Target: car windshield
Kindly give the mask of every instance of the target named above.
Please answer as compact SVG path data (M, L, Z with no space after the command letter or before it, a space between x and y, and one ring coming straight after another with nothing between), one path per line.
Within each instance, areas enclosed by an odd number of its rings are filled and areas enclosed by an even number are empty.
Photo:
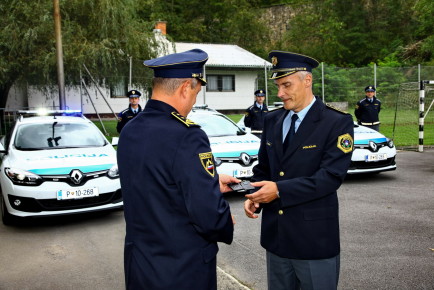
M97 128L84 123L59 123L55 121L51 123L35 124L24 124L18 127L14 142L15 147L20 150L30 150L53 149L67 148L88 147L98 147L106 145L106 142Z
M228 118L226 116L218 114L194 114L189 117L190 119L201 126L201 127L209 137L230 136L238 135L242 135L247 134Z

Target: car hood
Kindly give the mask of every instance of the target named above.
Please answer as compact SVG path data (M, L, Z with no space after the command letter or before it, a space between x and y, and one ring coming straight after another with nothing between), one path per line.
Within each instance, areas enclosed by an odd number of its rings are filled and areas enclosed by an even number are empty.
M212 137L209 138L211 146L212 151L215 157L238 157L242 152L246 153L250 155L257 155L260 145L260 139L252 134L246 134L244 135L234 136Z
M69 174L74 169L79 169L84 173L110 169L116 162L116 152L113 147L109 146L90 148L75 148L47 150L27 151L22 151L10 150L8 156L8 163L10 167L19 168L40 175L56 175Z
M377 131L364 126L358 125L357 124L354 128L354 141L355 145L362 145L369 144L369 141L373 141L377 143L387 142L387 138L382 134Z

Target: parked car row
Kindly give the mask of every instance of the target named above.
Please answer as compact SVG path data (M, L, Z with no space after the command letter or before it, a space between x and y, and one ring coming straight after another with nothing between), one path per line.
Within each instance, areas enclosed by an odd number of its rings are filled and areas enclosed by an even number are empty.
M123 204L116 158L116 152L113 146L118 144L115 137L111 144L93 123L77 111L52 111L42 116L37 111L19 111L17 119L8 134L0 139L0 157L1 161L0 174L0 207L3 224L11 224L19 217L51 216L121 208ZM240 179L249 180L253 174L253 168L258 162L258 153L260 145L260 139L249 132L249 128L245 128L243 118L237 124L224 115L206 106L195 106L187 118L199 124L208 136L218 172L234 176ZM396 150L393 141L376 131L354 124L354 149L348 174L375 173L396 169Z

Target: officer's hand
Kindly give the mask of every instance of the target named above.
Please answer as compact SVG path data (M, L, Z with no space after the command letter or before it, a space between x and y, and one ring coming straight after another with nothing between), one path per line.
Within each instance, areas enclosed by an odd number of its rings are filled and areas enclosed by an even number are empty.
M219 178L220 190L222 193L233 191L232 190L227 184L232 183L238 183L242 181L234 177L230 176L226 174L219 174Z
M259 190L252 194L248 194L244 196L255 203L268 203L272 201L278 197L277 194L278 190L277 186L275 182L267 181L259 181L261 182L257 182L251 183L252 186L257 187L261 187Z
M249 199L247 199L244 204L244 208L246 216L250 218L258 218L258 215L255 214L255 212L259 206L259 203L255 203L253 202Z

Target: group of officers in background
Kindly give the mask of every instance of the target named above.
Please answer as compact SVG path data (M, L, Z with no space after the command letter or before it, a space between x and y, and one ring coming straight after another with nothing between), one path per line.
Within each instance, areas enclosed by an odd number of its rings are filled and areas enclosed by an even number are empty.
M354 113L358 124L371 128L379 132L380 119L379 121L379 115L381 108L381 101L376 96L376 88L373 86L368 86L364 89L366 97L357 102ZM244 122L245 126L251 128L251 133L261 138L265 114L270 111L265 103L265 90L256 90L254 94L255 96L255 100L254 104L246 109L245 113Z

